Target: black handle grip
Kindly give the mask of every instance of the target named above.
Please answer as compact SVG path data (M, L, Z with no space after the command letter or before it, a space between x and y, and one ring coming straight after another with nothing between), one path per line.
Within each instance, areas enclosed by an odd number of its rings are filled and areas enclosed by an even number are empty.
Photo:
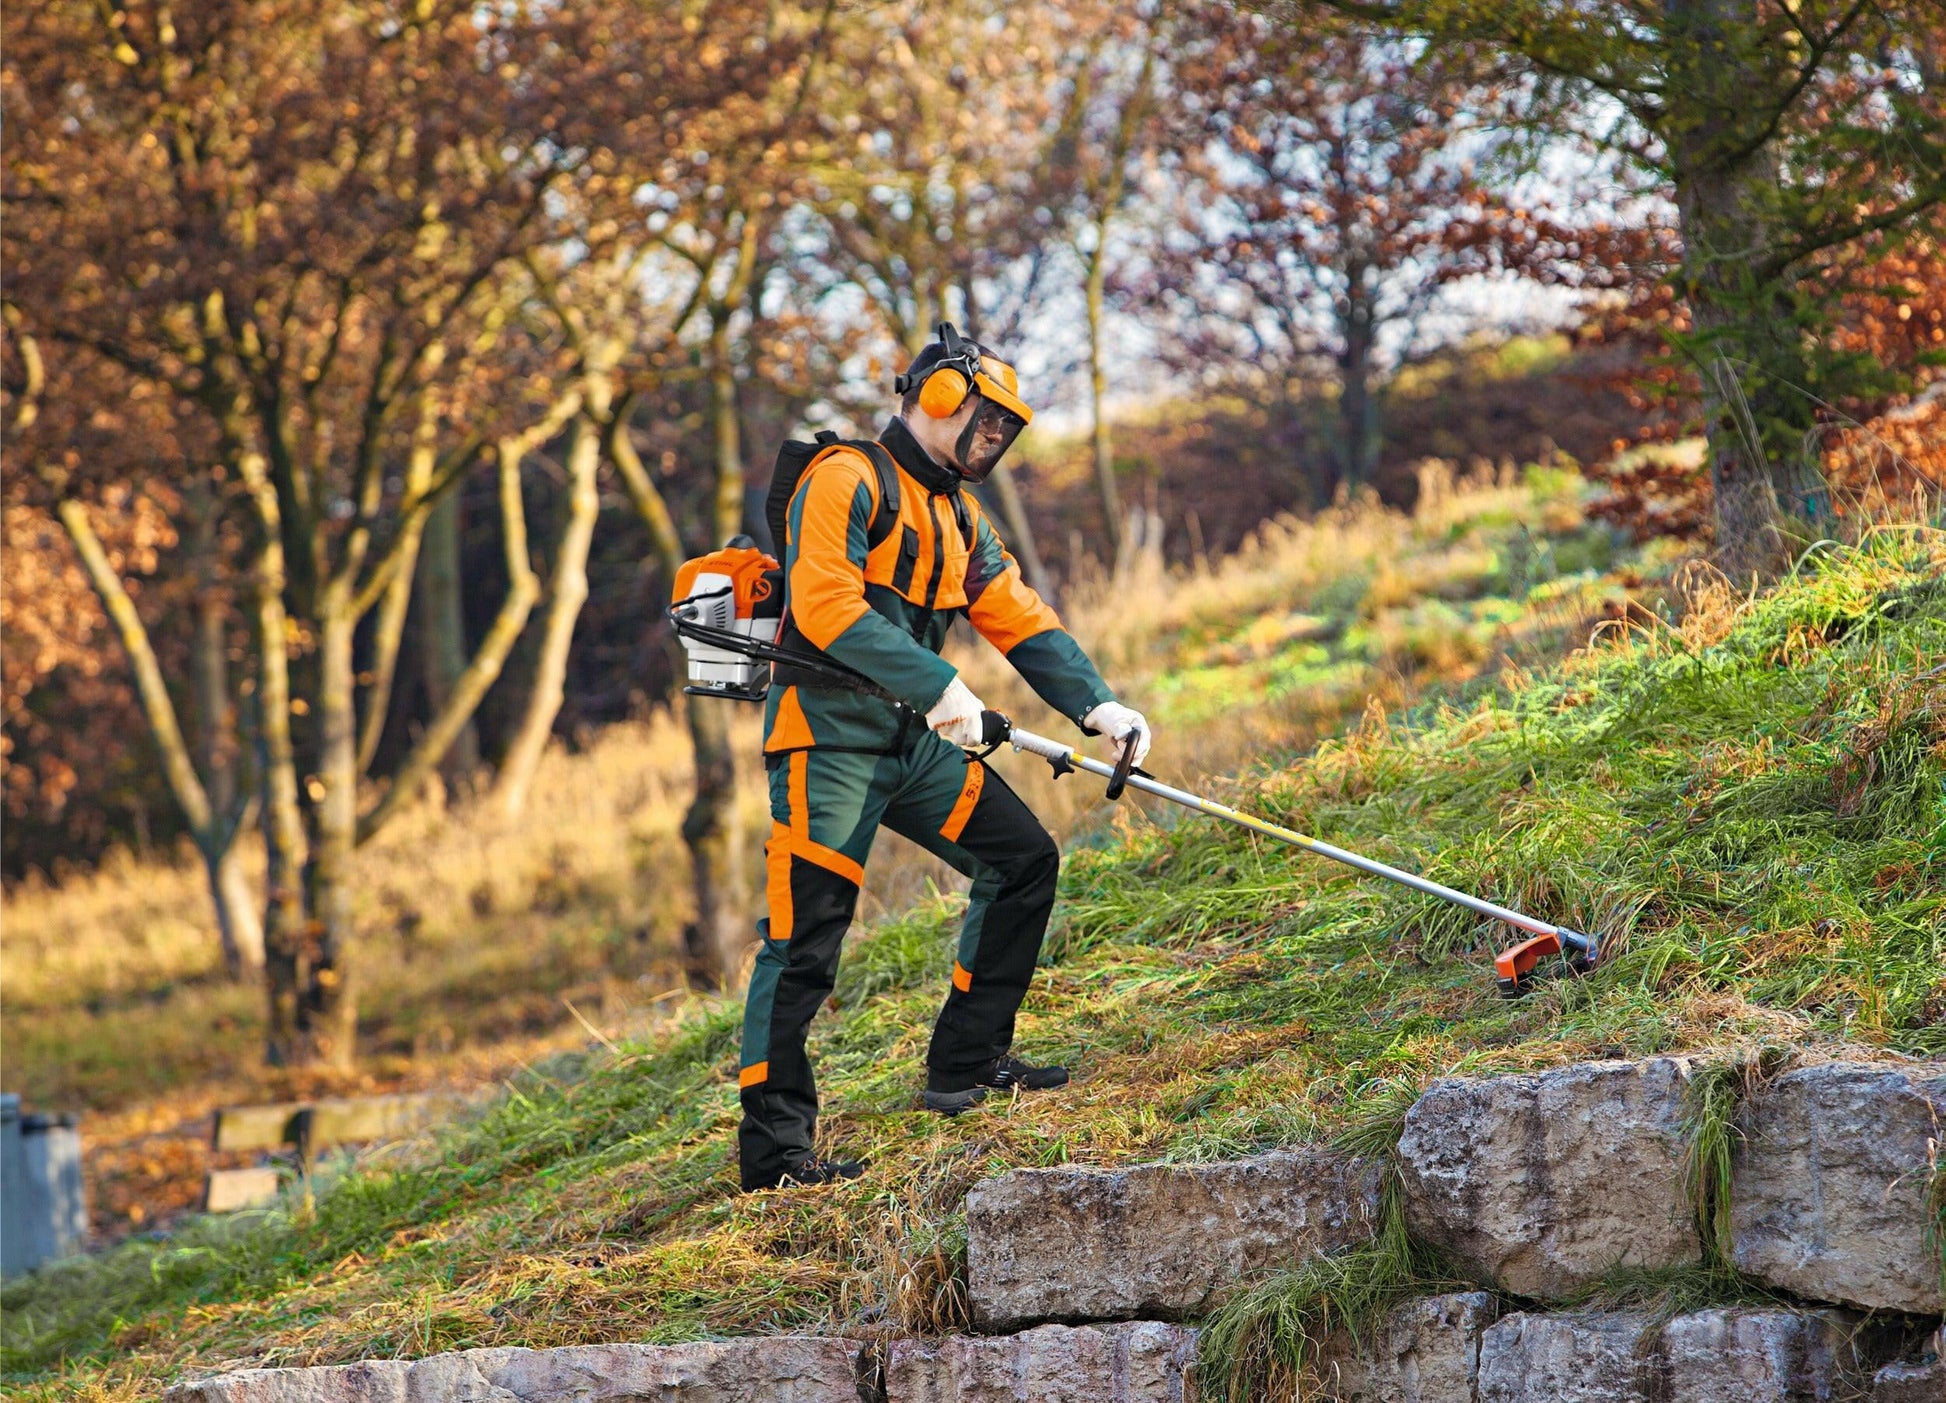
M1009 717L998 711L989 709L981 712L982 732L982 745L989 748L998 747L1010 738L1012 724Z
M1134 728L1126 735L1122 752L1105 792L1106 798L1111 801L1118 800L1124 791L1128 779L1135 767L1135 757L1142 734L1140 728Z

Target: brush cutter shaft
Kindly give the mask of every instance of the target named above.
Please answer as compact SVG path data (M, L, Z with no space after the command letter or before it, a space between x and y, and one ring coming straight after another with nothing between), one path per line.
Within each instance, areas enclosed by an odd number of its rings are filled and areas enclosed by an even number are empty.
M1266 836L1466 908L1542 937L1575 934L1540 920L1239 811L1217 802L1136 773L1127 776L1127 785L1207 815L1229 821ZM1013 727L1007 738L1016 750L1113 780L1116 768L1058 742Z

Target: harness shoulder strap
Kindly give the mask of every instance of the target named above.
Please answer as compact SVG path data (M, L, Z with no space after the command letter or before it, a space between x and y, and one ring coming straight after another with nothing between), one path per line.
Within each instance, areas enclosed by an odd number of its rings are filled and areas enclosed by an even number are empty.
M861 453L872 465L876 477L877 501L868 526L868 549L874 549L890 536L897 520L902 498L896 466L888 450L874 440L843 440L826 430L816 435L821 450L807 467L806 472L837 448L845 448Z
M853 440L847 445L863 452L873 466L878 480L878 504L868 529L868 548L875 548L889 537L897 520L902 498L896 466L888 450L874 440Z

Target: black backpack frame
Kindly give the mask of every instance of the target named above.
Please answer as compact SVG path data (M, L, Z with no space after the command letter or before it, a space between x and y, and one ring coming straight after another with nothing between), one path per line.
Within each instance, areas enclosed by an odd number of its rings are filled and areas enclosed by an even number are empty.
M814 442L788 441L779 449L763 512L772 537L773 550L781 564L785 558L790 503L811 463L828 449L843 446L862 452L873 465L878 481L878 501L868 527L868 547L874 549L889 537L897 521L901 498L897 470L889 452L879 443L869 440L847 440L828 430L816 432Z

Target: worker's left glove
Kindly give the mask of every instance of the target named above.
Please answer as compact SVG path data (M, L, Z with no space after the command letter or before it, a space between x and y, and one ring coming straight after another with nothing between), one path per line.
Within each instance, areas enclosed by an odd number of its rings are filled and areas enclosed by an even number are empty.
M1134 758L1135 765L1140 766L1149 752L1153 732L1140 712L1111 700L1098 705L1083 718L1083 727L1096 731L1107 737L1110 760L1120 761L1124 742L1131 731L1140 731Z

